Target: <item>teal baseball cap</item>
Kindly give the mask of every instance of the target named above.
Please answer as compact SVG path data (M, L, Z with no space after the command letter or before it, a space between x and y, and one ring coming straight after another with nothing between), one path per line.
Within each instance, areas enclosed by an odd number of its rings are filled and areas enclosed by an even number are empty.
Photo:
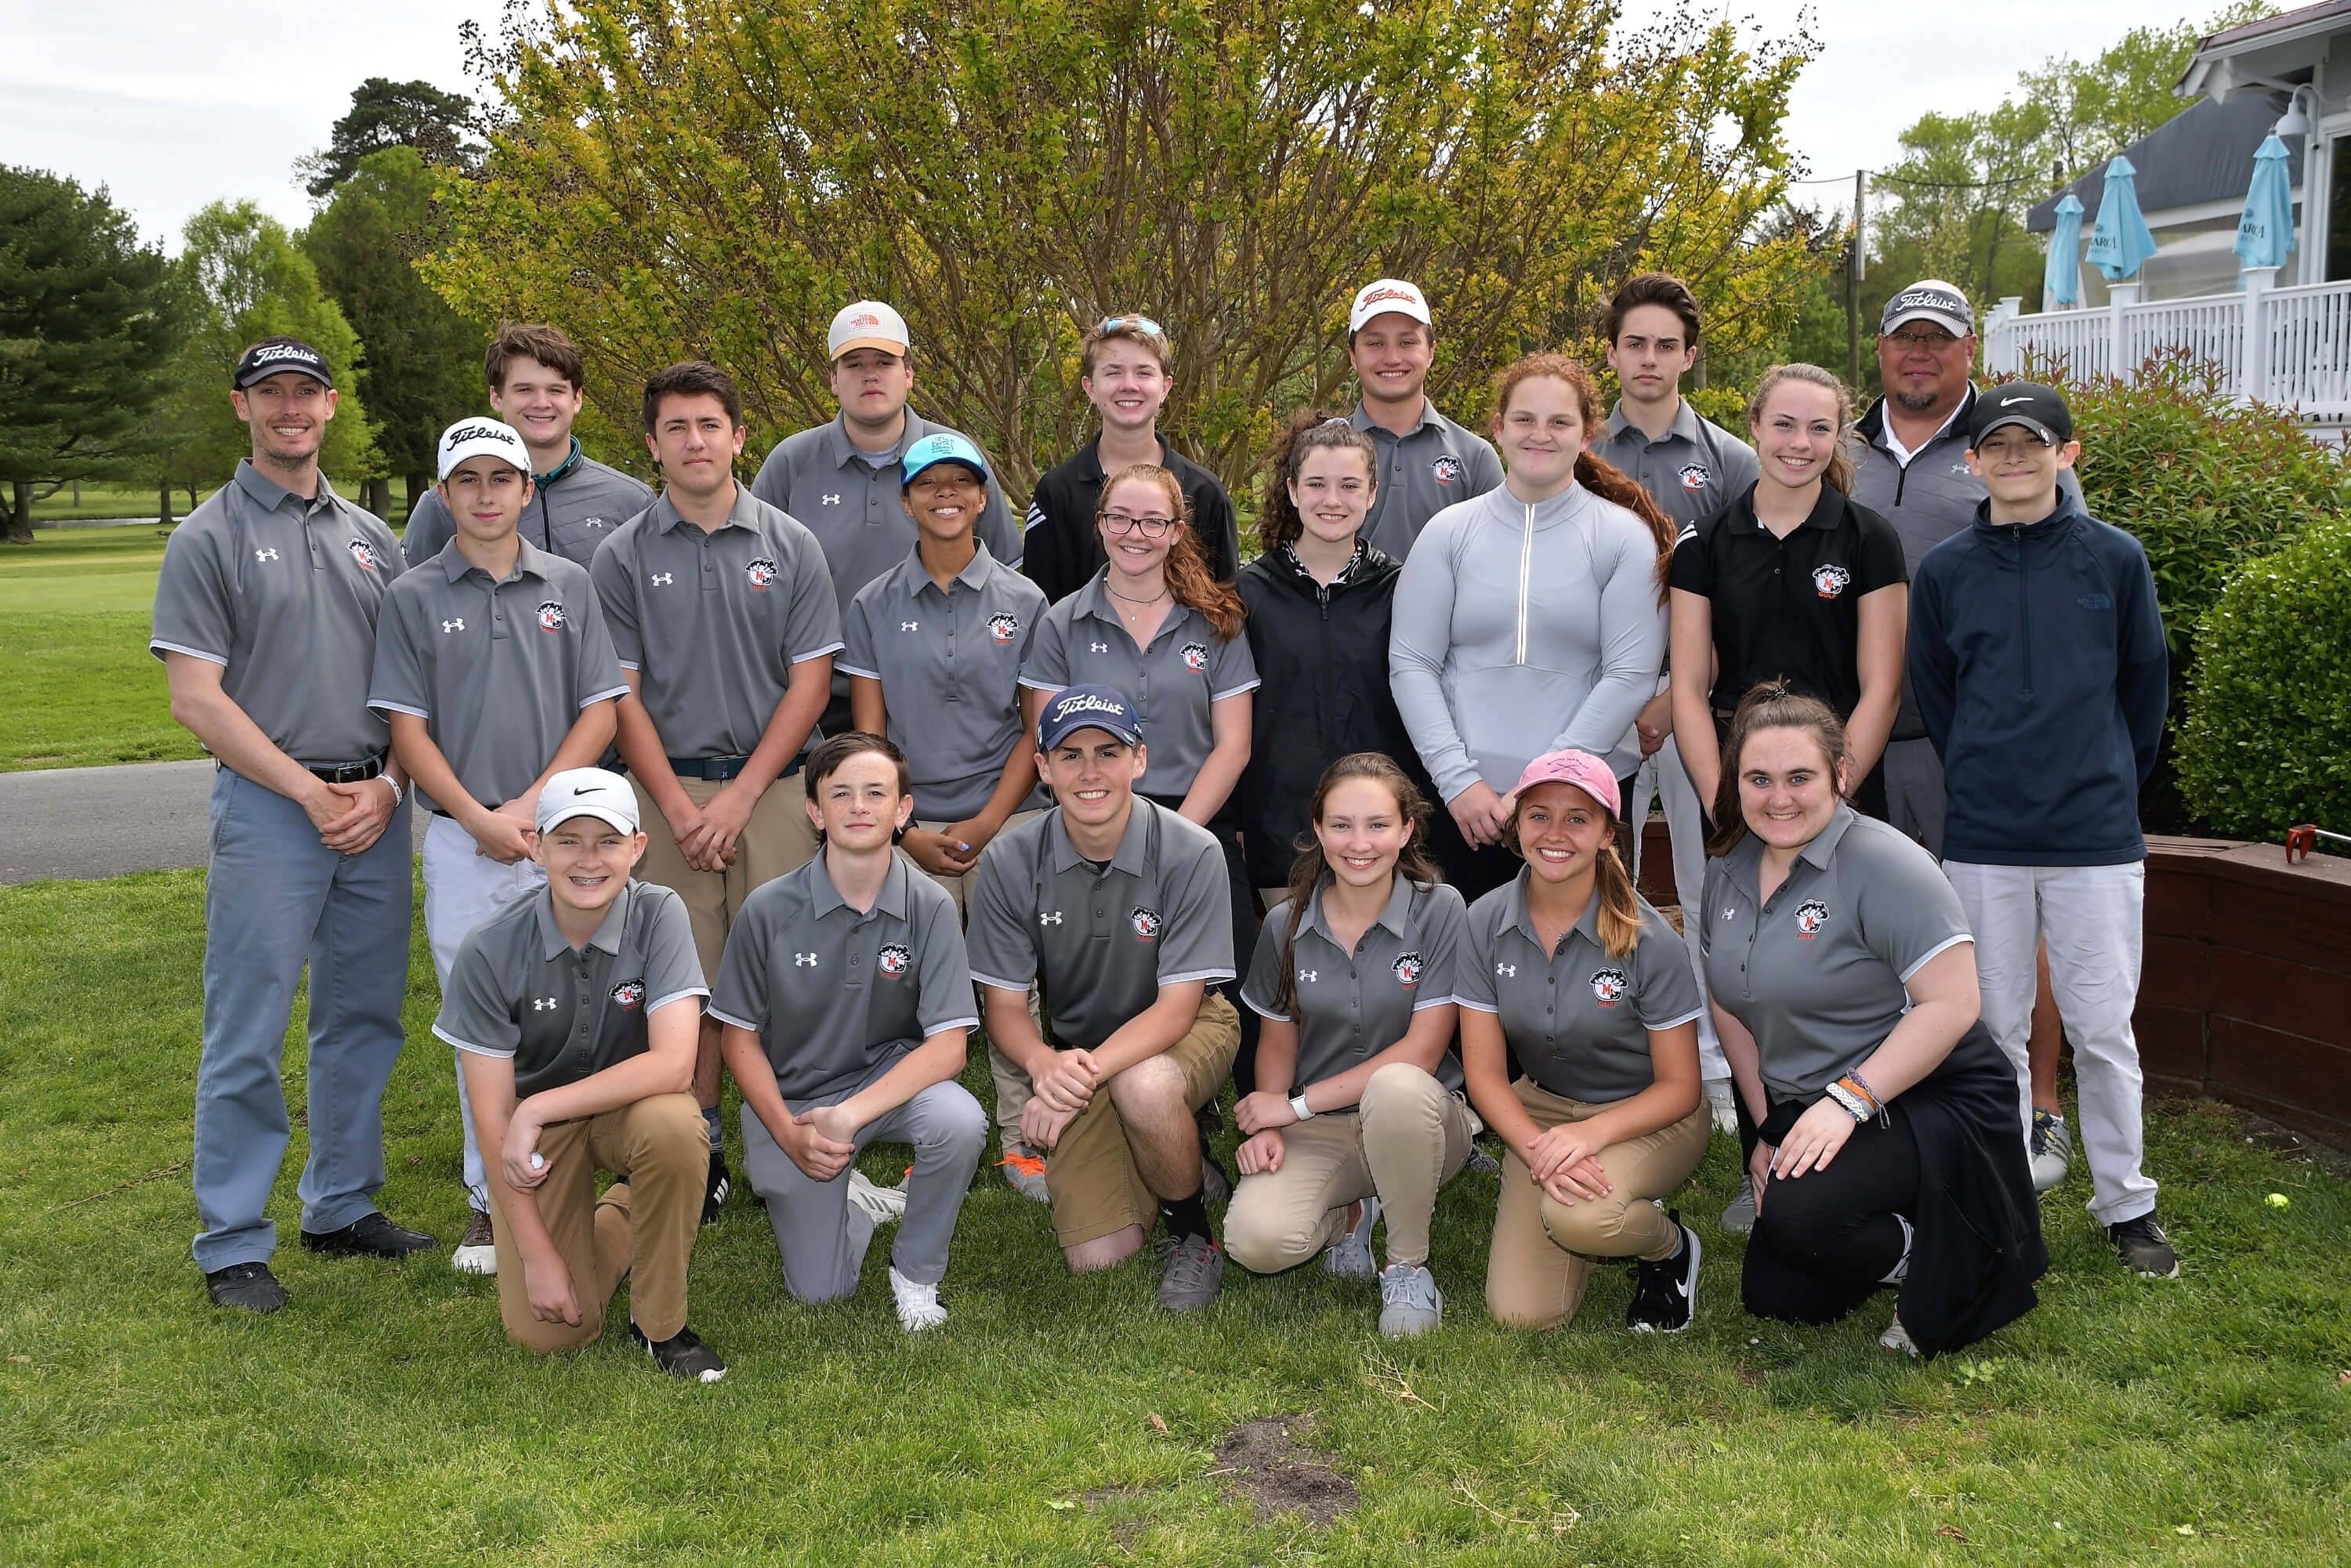
M991 477L987 463L977 445L966 437L954 432L935 432L916 441L906 451L902 460L902 490L909 486L925 469L942 463L954 463L970 469L984 485Z

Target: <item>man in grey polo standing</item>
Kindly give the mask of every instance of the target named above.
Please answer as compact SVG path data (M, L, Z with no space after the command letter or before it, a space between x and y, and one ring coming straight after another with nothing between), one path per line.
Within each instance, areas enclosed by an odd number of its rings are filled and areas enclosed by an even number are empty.
M1433 322L1426 298L1416 284L1384 277L1364 287L1351 302L1348 349L1362 397L1351 423L1370 435L1379 454L1377 495L1361 532L1362 540L1403 561L1429 518L1445 507L1499 486L1504 476L1499 455L1489 442L1435 410L1424 392L1434 357Z
M384 718L366 706L378 612L402 559L388 528L332 492L317 461L337 395L325 357L298 340L274 337L248 348L233 372L231 403L252 434L252 457L172 535L158 583L151 648L166 664L173 715L215 758L206 914L204 1044L197 1074L193 1177L203 1228L192 1249L214 1304L267 1313L288 1300L270 1268L277 1235L266 1211L291 1132L278 1065L296 988L308 964L308 1158L299 1186L303 1246L324 1255L395 1258L435 1246L434 1237L391 1223L372 1201L385 1178L381 1100L402 1046L412 898L410 815Z
M788 436L772 450L750 486L752 495L800 522L820 543L836 590L836 609L844 620L856 592L904 560L916 546L917 529L902 504L900 478L903 455L914 443L934 433L962 434L923 418L907 405L914 382L908 328L900 313L887 304L869 300L852 303L836 314L828 331L831 384L841 410L836 419ZM998 563L1018 570L1022 562L1022 535L992 474L975 532ZM847 674L837 671L820 730L836 735L851 727Z

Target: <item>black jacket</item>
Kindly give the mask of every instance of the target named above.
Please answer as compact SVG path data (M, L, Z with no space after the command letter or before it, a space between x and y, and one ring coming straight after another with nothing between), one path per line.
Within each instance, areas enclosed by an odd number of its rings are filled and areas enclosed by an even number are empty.
M1426 794L1429 783L1396 708L1389 683L1388 653L1392 602L1402 564L1374 548L1362 546L1355 559L1327 590L1316 582L1286 547L1257 559L1240 572L1237 586L1248 612L1246 632L1260 681L1254 700L1251 758L1236 790L1248 877L1253 887L1286 884L1300 837L1309 833L1309 807L1321 775L1331 762L1353 751L1381 751L1398 762Z
M1896 1302L1902 1324L1926 1357L1954 1351L1985 1337L2037 1305L2036 1284L2049 1264L2025 1149L2018 1130L2016 1071L1982 1025L1973 1026L1936 1070L1896 1100L1918 1148L1920 1187L1909 1266ZM1810 1103L1791 1100L1776 1105L1758 1134L1765 1143L1777 1144Z
M1095 442L1091 442L1040 478L1024 524L1022 571L1043 590L1050 602L1057 602L1083 587L1106 561L1095 527L1096 504L1105 477ZM1193 510L1193 530L1212 577L1221 581L1233 581L1240 561L1234 506L1216 476L1182 455L1161 435L1162 464L1176 475Z

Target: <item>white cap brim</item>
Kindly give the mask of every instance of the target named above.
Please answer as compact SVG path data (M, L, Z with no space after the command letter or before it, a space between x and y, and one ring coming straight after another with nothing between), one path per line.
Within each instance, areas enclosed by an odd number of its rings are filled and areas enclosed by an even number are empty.
M569 806L560 809L560 814L541 823L538 830L542 834L552 832L567 822L584 817L594 818L626 834L633 835L640 831L640 826L622 808L602 805L584 804L574 807Z

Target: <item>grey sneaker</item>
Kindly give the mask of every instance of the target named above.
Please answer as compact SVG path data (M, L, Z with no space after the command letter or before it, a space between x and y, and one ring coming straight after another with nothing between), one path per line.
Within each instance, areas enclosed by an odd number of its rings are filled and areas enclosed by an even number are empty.
M1500 1162L1491 1154L1473 1142L1470 1153L1463 1167L1464 1173L1485 1177L1499 1178L1502 1173Z
M1744 1235L1750 1233L1756 1222L1757 1207L1751 1173L1743 1177L1737 1195L1721 1214L1719 1227L1725 1234Z
M1325 1271L1336 1277L1370 1281L1377 1276L1372 1248L1373 1229L1382 1209L1377 1197L1368 1197L1364 1199L1362 1213L1357 1224L1324 1252Z
M1878 1343L1881 1349L1890 1354L1904 1354L1914 1359L1920 1358L1921 1352L1903 1324L1897 1312L1888 1327L1879 1337Z
M1024 1143L1017 1143L1006 1148L998 1164L1009 1186L1023 1197L1040 1203L1050 1203L1051 1199L1046 1176L1046 1162L1042 1155Z
M1220 1247L1211 1239L1194 1236L1181 1239L1162 1238L1157 1246L1163 1263L1163 1277L1156 1297L1158 1304L1170 1312L1183 1312L1199 1310L1215 1301L1220 1291L1225 1259Z
M2105 1231L2127 1267L2141 1277L2179 1279L2180 1271L2178 1257L2153 1211L2135 1218L2107 1226Z
M1377 1326L1382 1336L1394 1339L1416 1337L1437 1328L1442 1321L1443 1298L1431 1272L1424 1266L1396 1264L1387 1267L1379 1277L1383 1305Z
M904 1218L907 1194L903 1185L884 1187L874 1183L861 1172L852 1169L849 1181L848 1200L869 1215L876 1226L894 1223Z
M2048 1192L2064 1182L2069 1172L2073 1144L2067 1124L2063 1116L2035 1108L2029 1145L2032 1184L2036 1194Z
M451 1265L455 1270L481 1276L495 1276L497 1270L493 1228L489 1215L481 1209L471 1209L466 1228L451 1258Z

